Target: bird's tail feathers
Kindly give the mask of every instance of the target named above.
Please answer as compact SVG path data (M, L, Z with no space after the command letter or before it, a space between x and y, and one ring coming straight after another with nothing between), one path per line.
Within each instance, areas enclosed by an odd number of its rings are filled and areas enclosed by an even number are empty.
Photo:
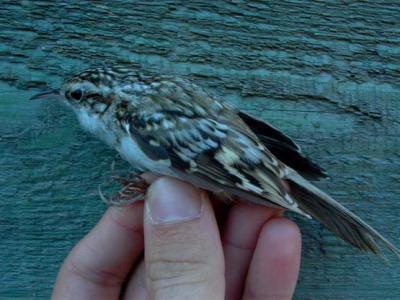
M360 250L372 252L382 256L382 251L379 246L379 243L383 245L400 258L400 250L397 248L374 229L361 219L349 210L340 204L328 195L320 190L294 171L292 169L285 178L289 184L293 197L297 200L299 208L319 221L332 232L344 240Z

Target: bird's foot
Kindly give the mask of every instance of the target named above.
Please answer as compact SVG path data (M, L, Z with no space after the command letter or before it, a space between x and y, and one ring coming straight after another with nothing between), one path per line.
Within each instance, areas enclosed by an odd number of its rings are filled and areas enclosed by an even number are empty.
M109 198L104 196L101 190L101 188L99 185L98 191L101 199L109 206L125 206L133 203L144 198L145 193L149 185L141 175L135 173L131 173L126 177L117 176L115 172L115 160L112 161L111 168L111 182L116 182L123 187L117 192L110 197Z
M135 175L127 178L116 176L112 176L112 180L116 181L122 185L122 189L114 194L108 198L104 196L99 185L99 194L101 199L109 206L124 206L132 204L137 201L143 199L146 191L148 187L148 183L139 175Z

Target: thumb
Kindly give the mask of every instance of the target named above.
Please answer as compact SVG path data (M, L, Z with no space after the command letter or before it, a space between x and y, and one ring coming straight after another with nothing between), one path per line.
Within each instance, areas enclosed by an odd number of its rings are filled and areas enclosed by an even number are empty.
M146 211L144 220L145 244L146 283L150 299L224 299L225 286L224 273L224 261L218 228L210 202L206 193L190 185L171 178L163 177L155 181L151 186L148 192L146 202Z

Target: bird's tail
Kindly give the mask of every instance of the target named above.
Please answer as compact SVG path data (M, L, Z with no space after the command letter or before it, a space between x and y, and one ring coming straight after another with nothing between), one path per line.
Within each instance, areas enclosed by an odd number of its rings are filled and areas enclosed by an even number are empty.
M382 253L379 244L383 245L400 258L400 251L396 247L360 218L322 191L295 172L291 170L285 178L289 185L293 196L298 202L299 208L316 219L329 229L333 233L360 250L369 251L381 255Z

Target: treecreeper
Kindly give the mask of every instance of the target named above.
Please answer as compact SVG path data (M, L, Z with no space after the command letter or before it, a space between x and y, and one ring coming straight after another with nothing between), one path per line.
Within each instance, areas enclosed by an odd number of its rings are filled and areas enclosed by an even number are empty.
M67 79L59 90L48 91L37 95L31 99L58 98L74 111L82 127L99 138L114 149L138 171L138 175L126 180L121 180L124 188L106 201L111 205L126 205L143 198L147 183L139 176L143 172L150 172L157 175L170 176L190 183L231 201L243 201L286 209L300 214L308 218L315 218L335 234L356 248L382 255L381 245L385 247L400 258L400 251L379 233L360 218L310 182L326 176L322 168L307 158L293 140L271 125L231 106L220 97L214 96L187 78L173 76L145 74L128 67L111 66L88 69Z

